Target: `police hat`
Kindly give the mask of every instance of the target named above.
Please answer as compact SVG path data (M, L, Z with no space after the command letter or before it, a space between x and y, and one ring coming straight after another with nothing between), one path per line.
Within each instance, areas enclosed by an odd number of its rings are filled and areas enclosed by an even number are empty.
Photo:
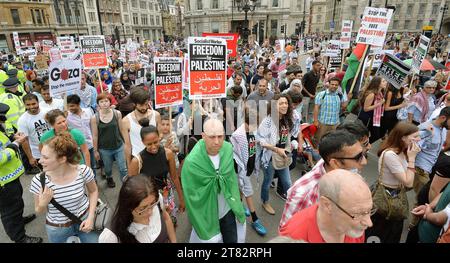
M6 104L2 103L0 103L0 114L5 114L9 111L10 107Z
M18 73L18 70L16 69L11 69L9 70L8 70L6 74L11 78L12 77L16 77Z
M13 88L19 85L20 82L19 81L17 77L11 77L7 79L3 82L3 84L4 88L7 89L9 88Z

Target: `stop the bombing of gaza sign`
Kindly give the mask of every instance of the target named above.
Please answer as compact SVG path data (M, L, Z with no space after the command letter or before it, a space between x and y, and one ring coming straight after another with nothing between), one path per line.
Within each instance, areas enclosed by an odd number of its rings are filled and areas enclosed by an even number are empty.
M353 21L351 20L343 20L342 25L341 35L340 42L340 48L343 49L349 49L350 47L351 34L353 25Z
M108 66L107 59L105 40L103 35L96 36L80 36L80 40L82 51L83 65L85 69L93 69L104 68Z
M199 37L191 37L188 39L189 57L189 74L190 88L189 99L221 98L226 96L226 58L227 50L226 41L222 39Z
M364 13L358 33L356 40L357 43L361 43L383 47L386 35L392 15L393 11L392 9L380 8L366 7Z
M61 95L76 90L80 88L81 74L81 60L58 60L51 62L48 70L49 72L49 78L50 94L52 97Z
M154 60L155 84L155 108L160 108L164 107L181 105L183 104L182 81L183 58L173 57L155 57Z

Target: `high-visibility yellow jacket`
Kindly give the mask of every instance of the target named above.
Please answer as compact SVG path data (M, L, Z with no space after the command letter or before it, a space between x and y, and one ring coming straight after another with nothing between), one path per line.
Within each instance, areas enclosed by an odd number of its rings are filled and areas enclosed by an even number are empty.
M6 147L11 144L8 138L4 133L0 132L0 186L3 186L8 183L15 180L19 177L24 173L24 167L17 152L14 149Z
M15 133L14 129L18 129L17 123L20 116L25 112L25 108L24 104L21 99L17 96L13 94L9 93L4 93L0 95L0 103L3 103L8 105L10 109L9 110L6 114L7 121L6 119L5 123L6 129L6 133L8 136Z

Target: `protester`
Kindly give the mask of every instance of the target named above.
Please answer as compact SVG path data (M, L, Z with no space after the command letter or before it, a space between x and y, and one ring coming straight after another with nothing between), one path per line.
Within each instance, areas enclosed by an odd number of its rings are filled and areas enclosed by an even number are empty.
M309 122L310 104L313 104L316 92L316 88L318 83L320 79L320 68L322 67L322 63L321 62L316 60L312 64L312 70L307 73L306 73L302 79L303 88L302 92L303 98L303 111L302 115L304 122Z
M98 190L92 169L88 166L79 164L81 157L79 153L77 144L66 131L44 142L42 149L42 157L39 161L43 168L43 174L38 174L34 176L31 182L30 191L34 196L35 209L36 213L46 213L46 230L49 242L54 243L65 243L70 236L77 235L82 243L98 243L98 234L93 231L95 214L98 198ZM75 223L50 202L53 198L58 203L81 220L81 224ZM44 177L44 188L42 185L41 176Z
M295 214L293 216L280 231L280 235L290 237L297 240L300 239L310 243L364 243L364 231L372 226L370 217L376 210L373 205L370 189L364 179L360 175L344 170L338 169L325 174L320 180L318 185L320 197L318 197L318 203Z
M214 119L210 119L205 122L202 137L187 156L184 162L181 178L182 182L185 202L189 220L193 227L190 238L190 243L197 242L217 243L221 242L226 243L241 243L245 241L245 214L240 198L238 183L236 174L234 170L232 144L223 141L225 136L222 123L218 120Z
M121 187L116 208L111 220L111 226L103 230L99 237L99 243L176 243L175 229L169 216L165 209L162 196L158 191L157 187L145 175L139 175L128 178Z
M408 110L408 121L414 123L415 125L419 125L427 120L434 110L435 106L433 95L437 85L435 81L430 80L425 82L423 90L412 97L409 103Z
M42 111L46 113L52 110L57 109L61 111L64 111L64 102L62 99L58 98L53 98L50 94L50 90L48 85L44 85L46 86L43 86L40 92L41 95L43 99L44 100L39 102L39 106L42 110Z

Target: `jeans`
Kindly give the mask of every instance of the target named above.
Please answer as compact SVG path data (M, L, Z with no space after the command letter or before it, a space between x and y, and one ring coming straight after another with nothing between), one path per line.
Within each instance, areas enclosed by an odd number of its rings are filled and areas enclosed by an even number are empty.
M124 154L124 144L122 144L119 148L112 150L103 149L99 149L100 154L104 164L104 168L105 172L107 178L112 176L112 167L114 159L116 161L119 168L120 176L122 183L124 179L127 175L127 168L125 159Z
M8 183L2 187L0 187L0 210L1 220L6 233L11 240L17 242L21 241L25 236L25 230L24 226L23 217L24 203L22 198L23 190L20 180L18 178L13 181Z
M94 153L94 151L95 153L94 148L90 148L92 149L89 149L90 157L91 167L93 171L95 177L96 179L96 162Z
M273 179L274 174L278 174L278 183L281 184L282 194L286 194L288 189L291 187L291 180L289 171L289 167L280 170L276 170L273 168L272 161L270 161L268 167L263 169L264 171L264 179L261 188L261 198L264 204L265 203L269 200L269 188L271 183Z
M72 236L78 236L82 244L83 243L98 243L99 234L94 231L87 233L83 232L79 230L81 224L74 224L68 227L59 227L51 226L46 224L46 230L48 237L49 243L66 243L67 239ZM87 218L87 215L84 216Z
M223 241L223 243L238 243L237 226L235 216L232 210L230 209L228 213L223 217L219 220L220 227L220 231L222 235Z

